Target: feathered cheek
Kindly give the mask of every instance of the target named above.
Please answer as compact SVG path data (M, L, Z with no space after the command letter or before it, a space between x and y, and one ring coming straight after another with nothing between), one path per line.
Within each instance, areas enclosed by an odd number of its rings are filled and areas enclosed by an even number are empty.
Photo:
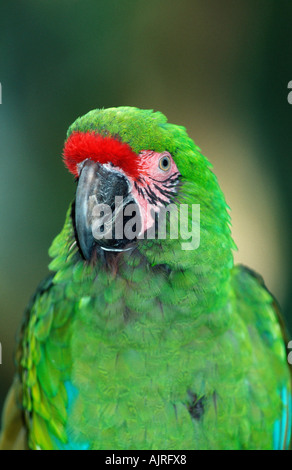
M155 222L155 212L158 212L159 210L157 206L154 206L150 204L145 200L144 201L143 200L144 204L143 203L141 213L142 217L142 228L141 232L144 233L151 228L152 228Z
M141 194L140 195L136 189L132 189L132 194L133 196L136 201L139 208L141 224L141 229L138 235L138 237L142 237L145 232L150 229L154 225L155 221L155 212L159 212L159 208L157 205L153 205L148 202L146 198L144 198Z

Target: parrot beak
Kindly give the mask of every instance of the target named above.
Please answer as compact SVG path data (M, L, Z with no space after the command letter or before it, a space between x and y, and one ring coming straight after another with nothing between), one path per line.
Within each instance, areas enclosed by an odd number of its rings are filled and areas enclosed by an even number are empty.
M90 260L95 250L99 248L108 251L116 252L127 250L128 240L123 237L123 228L126 217L123 218L123 213L126 206L134 204L137 205L131 194L130 184L127 178L121 173L112 167L103 165L97 162L87 159L80 167L79 179L76 193L75 212L75 224L79 245L83 255L86 260ZM117 221L122 219L122 235L117 238Z

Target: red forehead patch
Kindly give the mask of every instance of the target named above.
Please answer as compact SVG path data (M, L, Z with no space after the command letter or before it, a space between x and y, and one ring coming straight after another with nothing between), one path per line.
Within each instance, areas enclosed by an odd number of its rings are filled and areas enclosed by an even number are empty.
M102 164L107 163L111 163L124 171L129 176L135 179L139 176L138 163L138 156L127 143L121 142L110 136L103 136L92 131L86 132L81 132L77 131L72 133L65 143L63 154L65 164L69 170L74 176L78 177L78 172L77 165L87 159L93 160Z

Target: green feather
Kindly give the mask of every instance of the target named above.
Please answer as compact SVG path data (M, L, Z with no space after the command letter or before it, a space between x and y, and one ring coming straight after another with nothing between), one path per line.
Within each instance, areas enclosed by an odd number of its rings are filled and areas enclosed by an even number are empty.
M67 213L64 228L54 241L50 249L52 275L40 288L27 311L22 330L18 358L19 374L22 385L22 406L27 416L28 440L30 448L155 449L272 449L274 424L288 411L280 396L283 388L291 395L291 377L286 358L285 342L273 298L258 277L241 266L234 267L232 251L236 248L231 236L228 207L209 163L183 128L169 123L162 113L123 107L92 111L76 120L69 128L67 138L74 132L93 131L105 136L117 136L137 153L145 149L161 152L167 150L173 157L181 174L181 184L177 197L177 204L200 204L200 246L195 250L182 250L182 237L172 240L140 240L135 251L122 253L112 270L99 257L94 264L85 262L76 243L71 205Z

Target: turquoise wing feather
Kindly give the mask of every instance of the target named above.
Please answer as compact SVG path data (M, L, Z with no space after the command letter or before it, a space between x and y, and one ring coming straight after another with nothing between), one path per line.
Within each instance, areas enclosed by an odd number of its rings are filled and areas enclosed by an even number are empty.
M272 372L277 381L277 395L280 403L279 418L275 420L273 428L273 450L288 450L291 446L292 415L291 370L287 363L288 352L286 348L288 344L288 336L280 310L279 306L275 298L267 288L261 276L247 267L241 266L237 266L234 270L234 287L240 307L241 314L249 326L250 335L257 343L256 348L259 349L260 341L263 345L264 349L264 354L271 357L271 366L274 365ZM278 364L274 361L277 356L280 360ZM260 374L255 367L254 372Z

